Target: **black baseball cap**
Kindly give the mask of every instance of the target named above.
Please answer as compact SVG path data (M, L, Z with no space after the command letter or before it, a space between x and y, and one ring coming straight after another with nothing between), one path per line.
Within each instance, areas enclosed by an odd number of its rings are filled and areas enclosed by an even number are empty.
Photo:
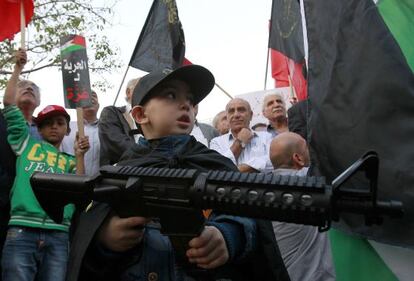
M194 97L194 105L198 104L202 100L208 95L215 85L215 80L213 75L210 71L203 67L198 65L187 65L173 70L169 69L165 69L161 71L154 71L142 77L134 89L131 106L142 105L147 101L150 96L150 91L163 82L175 79L180 80L188 84Z

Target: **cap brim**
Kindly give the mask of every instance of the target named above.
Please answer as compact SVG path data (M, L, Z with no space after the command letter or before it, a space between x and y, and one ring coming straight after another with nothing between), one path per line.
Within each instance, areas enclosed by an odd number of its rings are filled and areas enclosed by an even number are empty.
M61 115L65 117L68 121L69 123L70 121L70 115L64 113L60 111L52 111L44 115L40 118L33 118L33 122L38 126L46 119L57 116Z
M165 77L156 84L151 88L153 89L160 84L166 81L175 79L180 80L186 82L189 86L192 92L194 99L194 106L200 102L210 93L213 88L215 84L215 79L212 73L207 69L201 66L197 65L188 65L177 69L172 72Z

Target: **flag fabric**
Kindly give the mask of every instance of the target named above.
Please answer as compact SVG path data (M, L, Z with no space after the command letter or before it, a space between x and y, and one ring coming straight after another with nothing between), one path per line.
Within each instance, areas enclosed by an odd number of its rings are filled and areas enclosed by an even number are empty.
M337 281L366 281L370 280L381 281L398 281L396 276L366 239L362 238L354 237L337 230L330 230L329 235L335 268L336 278Z
M307 88L306 81L303 70L305 62L305 55L303 34L302 25L302 18L298 1L273 0L272 5L272 11L270 29L269 48L271 48L271 56L272 76L275 80L275 87L292 87L292 95L299 100L307 99Z
M185 66L194 64L186 58L184 57L182 65Z
M291 98L292 96L297 97L298 101L303 100L307 98L307 82L304 75L305 69L304 63L298 63L282 54L282 53L275 50L271 49L271 62L272 76L275 81L275 87L292 87L292 91L294 88L294 93L291 93Z
M0 42L6 39L12 40L15 34L19 32L21 27L20 24L20 9L21 1L23 1L25 15L25 19L26 27L32 18L34 13L34 5L33 0L0 0Z
M404 281L412 280L414 273L414 269L411 264L414 259L414 251L408 248L400 247L369 241L365 238L349 234L349 231L331 230L330 237L336 272L337 281L363 281L368 280L391 281L397 280ZM411 0L383 0L378 2L378 9L383 19L394 37L397 41L412 71L414 71L414 50L412 47L412 37L414 25L414 2L408 2ZM392 99L398 99L397 95L400 90L394 93L391 86L390 94ZM412 228L409 227L403 231L408 235L412 235ZM398 240L393 244L401 244L403 240ZM387 58L392 52L383 57ZM388 68L391 73L394 69ZM373 97L374 100L376 94L372 93ZM383 130L387 134L388 130ZM344 225L339 226L343 229Z
M379 11L383 17L385 22L395 38L398 42L403 52L412 71L414 72L414 5L414 1L410 0L381 0L378 4Z
M284 0L272 0L272 10L270 30L270 34L269 47L284 54L289 58L297 62L302 62L304 58L304 49L302 25L299 2L295 0L288 1Z
M185 52L185 43L183 30L178 16L178 12L175 0L166 1L158 0L154 0L146 21L140 35L129 64L131 66L149 72L156 70L162 70L166 68L175 69L182 65Z
M62 42L63 44L60 49L61 49L61 52L62 56L66 55L71 52L73 52L79 50L86 50L86 42L84 37L83 36L75 35L76 36L71 36L66 42Z
M308 87L311 110L309 117L309 134L312 164L318 167L321 173L331 181L368 150L377 151L380 159L378 186L379 199L403 201L405 214L403 218L397 219L385 217L383 225L366 227L360 217L344 216L340 224L336 225L339 229L378 241L395 245L414 247L414 153L412 145L414 141L414 76L400 47L390 31L372 0L330 0L309 0L305 2L309 48ZM360 178L350 182L348 186L354 188L362 187Z

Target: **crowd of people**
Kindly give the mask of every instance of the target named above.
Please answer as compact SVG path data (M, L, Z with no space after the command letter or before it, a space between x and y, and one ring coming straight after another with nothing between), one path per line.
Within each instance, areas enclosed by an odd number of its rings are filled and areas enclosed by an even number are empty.
M251 124L253 113L249 102L240 98L231 99L215 117L211 126L197 121L198 104L209 94L215 83L213 74L203 66L191 65L172 70L156 71L128 82L125 96L128 105L121 107L109 106L104 108L98 118L99 103L97 93L91 95L91 106L83 109L85 137L78 137L76 122L70 122L70 115L60 105L48 105L33 118L33 113L40 103L40 89L34 82L19 78L27 59L24 49L16 52L16 63L4 95L4 108L0 115L0 193L1 277L2 281L17 280L186 280L336 280L330 246L326 233L319 233L316 227L242 217L214 212L203 212L205 222L199 236L188 238L186 251L177 250L173 237L161 235L162 222L155 218L138 217L120 218L108 204L93 202L84 210L75 210L74 205L66 205L62 223L54 222L41 207L32 190L29 179L35 171L54 173L71 173L93 175L104 165L180 168L193 168L201 171L218 170L285 175L306 176L310 160L306 139L306 101L298 102L287 112L284 98L278 94L269 94L264 98L262 112L269 124ZM178 214L176 220L186 220Z

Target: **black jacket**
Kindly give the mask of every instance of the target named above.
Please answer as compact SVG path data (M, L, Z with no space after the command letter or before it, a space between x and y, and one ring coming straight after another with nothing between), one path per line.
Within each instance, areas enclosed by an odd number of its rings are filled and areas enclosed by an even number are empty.
M123 153L136 143L133 136L130 133L130 127L123 114L125 113L126 107L107 106L102 110L98 126L99 130L100 148L100 165L114 164L118 162Z
M182 152L174 157L169 158L158 152L145 146L135 145L125 152L119 165L135 166L179 168L197 169L201 171L214 170L238 170L232 162L215 151L209 149L195 140L192 136L191 140L187 143ZM84 280L116 280L116 276L112 275L113 270L109 268L93 266L96 259L96 253L90 245L94 245L93 241L93 237L101 224L109 213L110 209L106 204L97 204L87 212L82 215L73 241L69 260L67 281ZM258 246L257 251L249 260L248 264L240 264L234 272L239 276L243 276L243 280L290 280L279 251L270 221L257 220L258 234Z
M300 135L306 140L307 140L307 120L308 106L308 102L307 100L303 100L295 104L289 109L287 113L288 117L288 125L289 131L296 133Z
M0 261L4 242L6 237L8 225L10 210L10 200L9 198L11 189L14 181L15 175L15 167L16 157L11 148L7 140L7 125L4 118L2 113L0 111ZM1 264L0 269L1 271ZM1 275L0 278L1 281Z

